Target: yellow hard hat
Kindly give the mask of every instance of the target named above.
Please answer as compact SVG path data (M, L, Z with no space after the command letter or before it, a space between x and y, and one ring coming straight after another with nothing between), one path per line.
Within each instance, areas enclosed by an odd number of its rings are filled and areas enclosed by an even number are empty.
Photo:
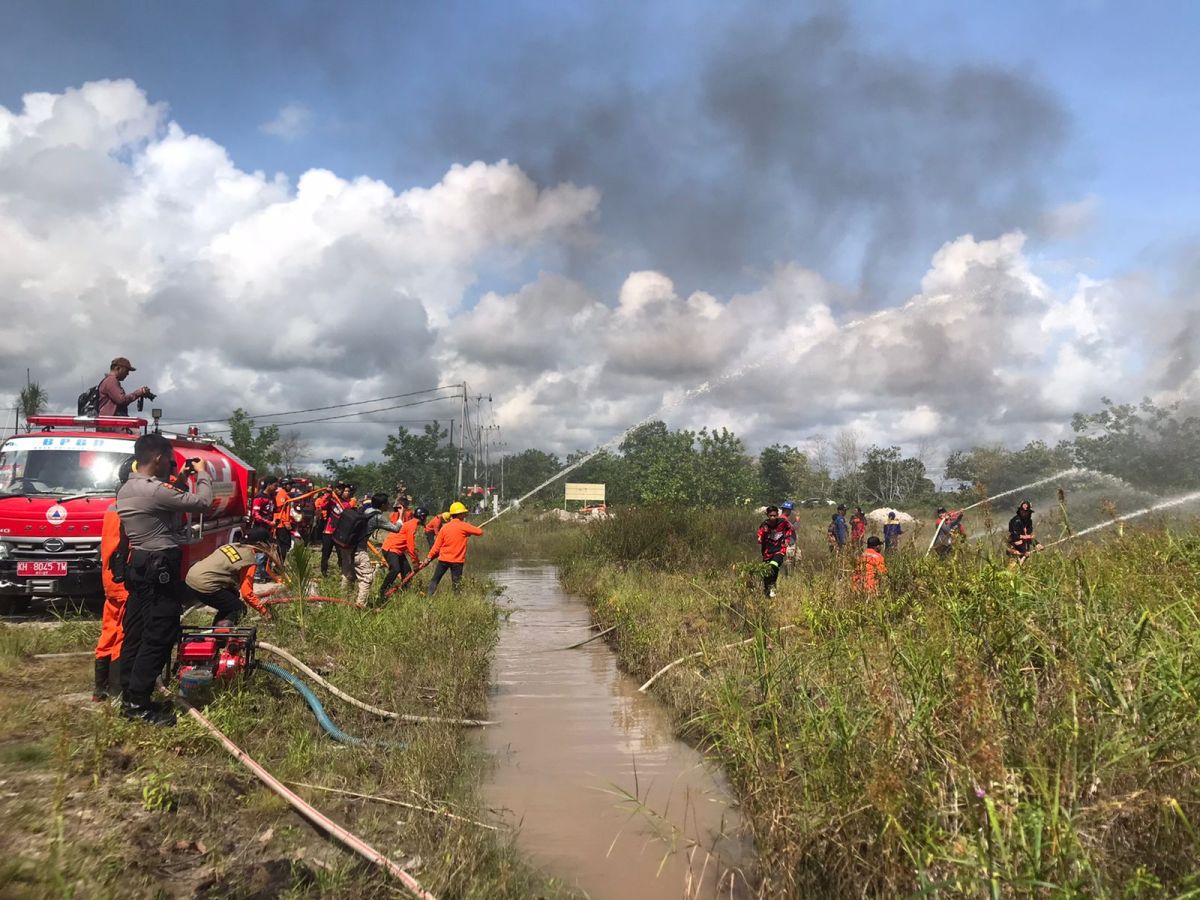
M463 503L455 501L457 502L452 503L449 509L449 513L451 516L459 514L465 514L469 512L467 508Z

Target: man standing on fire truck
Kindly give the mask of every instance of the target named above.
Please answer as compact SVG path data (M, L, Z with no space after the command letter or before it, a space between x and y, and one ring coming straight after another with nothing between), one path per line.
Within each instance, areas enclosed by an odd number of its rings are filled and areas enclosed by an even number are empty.
M173 725L176 719L170 704L154 704L151 699L156 679L170 658L172 647L178 638L183 602L187 595L181 571L182 546L187 536L180 519L180 513L207 513L213 502L212 478L204 461L195 461L196 485L193 493L186 493L164 483L176 469L173 446L159 433L139 436L133 448L137 468L117 493L117 510L131 549L126 581L129 592L123 623L124 637L121 654L122 716L158 725Z
M111 361L109 374L99 383L99 416L127 416L129 405L143 397L154 399L148 387L144 386L126 395L120 383L132 372L136 370L126 357L117 357Z

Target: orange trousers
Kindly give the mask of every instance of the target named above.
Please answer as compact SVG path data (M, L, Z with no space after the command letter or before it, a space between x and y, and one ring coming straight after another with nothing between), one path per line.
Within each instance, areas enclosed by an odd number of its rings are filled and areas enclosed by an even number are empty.
M124 635L123 628L123 617L128 596L128 592L123 585L111 582L105 578L105 602L102 615L101 631L95 652L96 659L119 659Z

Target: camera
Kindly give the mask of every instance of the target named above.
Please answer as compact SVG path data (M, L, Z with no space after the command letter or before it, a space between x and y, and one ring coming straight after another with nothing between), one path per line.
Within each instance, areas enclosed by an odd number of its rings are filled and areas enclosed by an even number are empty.
M151 392L147 391L143 396L138 398L137 403L137 408L138 412L142 412L144 407L144 403L147 398L152 401L156 400L157 395Z

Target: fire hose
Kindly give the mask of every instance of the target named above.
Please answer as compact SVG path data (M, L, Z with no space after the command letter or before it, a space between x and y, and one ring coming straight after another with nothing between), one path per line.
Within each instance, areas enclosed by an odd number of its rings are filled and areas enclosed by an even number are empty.
M401 580L399 584L392 587L384 594L384 598L389 598L402 589L421 571L429 565L429 559L421 562Z
M373 706L351 696L330 683L285 649L260 640L256 648L273 654L287 661L333 695L351 705L378 716L406 722L449 724L472 727L498 724L492 721L483 720L448 718L403 714Z
M426 890L413 876L382 853L317 810L281 783L184 699L177 697L176 702L209 733L218 740L231 755L245 766L270 789L285 800L305 818L318 828L337 839L347 847L399 880L413 894L422 900L436 900L435 896Z
M308 686L300 679L291 673L272 663L259 661L256 666L284 681L296 690L302 697L313 712L319 724L334 740L347 745L358 746L365 744L363 739L349 735L339 729L329 718L320 701Z

